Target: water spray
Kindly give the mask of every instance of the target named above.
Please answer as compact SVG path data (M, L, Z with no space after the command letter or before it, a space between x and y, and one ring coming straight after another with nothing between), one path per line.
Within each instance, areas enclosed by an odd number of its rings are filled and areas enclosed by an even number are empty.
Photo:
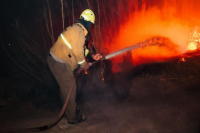
M144 48L148 46L152 46L157 45L157 43L151 44L147 42L150 40L146 40L146 41L138 43L129 47L127 47L118 51L112 53L107 55L100 60L102 60L106 59L106 60L117 56L128 51L130 51L134 49L140 48Z

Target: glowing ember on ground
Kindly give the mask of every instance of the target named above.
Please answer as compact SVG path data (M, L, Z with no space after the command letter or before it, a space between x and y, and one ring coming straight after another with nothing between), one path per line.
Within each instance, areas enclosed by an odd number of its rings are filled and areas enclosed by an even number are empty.
M185 60L186 59L182 58L179 60L185 62Z
M102 80L104 83L104 76L102 71L101 74Z
M88 70L85 70L85 74L88 74L89 73Z

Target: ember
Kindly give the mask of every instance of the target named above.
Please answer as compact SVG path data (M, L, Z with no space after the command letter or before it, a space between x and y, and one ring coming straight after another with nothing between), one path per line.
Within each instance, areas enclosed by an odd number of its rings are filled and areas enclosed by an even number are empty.
M102 71L101 74L102 80L104 83L104 76Z
M185 62L185 60L186 59L182 58L179 60Z

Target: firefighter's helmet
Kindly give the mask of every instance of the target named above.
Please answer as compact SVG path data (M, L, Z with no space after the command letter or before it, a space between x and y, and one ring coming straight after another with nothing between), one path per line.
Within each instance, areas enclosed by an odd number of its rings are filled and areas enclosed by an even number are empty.
M89 9L85 9L87 10L84 10L80 16L80 18L84 18L84 20L92 22L94 25L95 19L95 15L93 11Z

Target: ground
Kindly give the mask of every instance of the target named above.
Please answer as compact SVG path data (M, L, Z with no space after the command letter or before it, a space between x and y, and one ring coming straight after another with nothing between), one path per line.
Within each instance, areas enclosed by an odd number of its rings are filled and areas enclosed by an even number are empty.
M196 57L192 58L185 58L186 62L180 62L176 59L169 62L154 63L149 65L142 65L135 67L133 72L129 73L128 78L122 77L127 75L117 75L122 78L117 78L116 74L114 79L118 80L112 84L108 82L107 87L104 88L104 93L90 93L90 90L87 95L83 95L82 97L87 97L84 101L79 103L79 108L81 109L81 113L86 115L87 119L85 122L79 124L73 125L67 123L67 119L62 118L60 122L52 128L41 132L46 133L121 133L200 133L200 86L199 67L200 63L198 63L200 57ZM40 109L35 107L25 102L19 108L7 109L10 108L5 105L0 108L0 129L6 130L19 129L31 127L36 127L51 123L55 119L61 108L48 109L50 108ZM127 79L126 85L122 84L123 79ZM120 96L121 93L127 96Z

